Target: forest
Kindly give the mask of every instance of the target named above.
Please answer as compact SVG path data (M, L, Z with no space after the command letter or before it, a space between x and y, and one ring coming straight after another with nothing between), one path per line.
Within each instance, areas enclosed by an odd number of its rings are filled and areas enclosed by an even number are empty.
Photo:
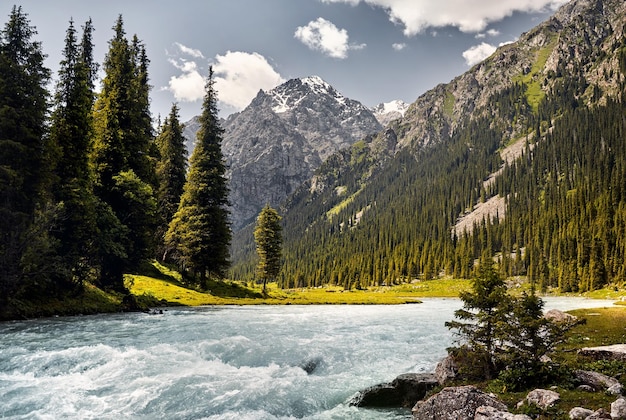
M310 184L301 189L285 204L285 264L280 280L284 287L314 287L326 284L340 285L347 289L396 284L444 277L469 278L475 275L478 260L485 251L497 261L500 274L508 278L528 279L542 291L584 292L612 285L622 288L626 266L624 237L625 219L626 110L625 105L626 41L614 47L621 77L617 93L602 102L588 100L603 96L598 86L585 79L579 68L569 72L564 62L555 76L556 82L534 109L529 102L528 85L519 80L490 98L490 115L467 118L445 142L418 149L403 148L393 157L381 156L376 138L369 138L330 158L318 172L319 179L348 191L348 200L333 187L312 194ZM494 197L503 197L507 211L475 222L471 229L458 233L454 228L459 217L475 205ZM235 277L245 279L253 275L250 249L246 247L247 231L234 236L235 252L239 252L233 272ZM506 145L514 121L523 129L515 136L524 143L523 155L512 163L504 162L499 153ZM500 168L492 183L485 181Z
M450 277L458 279L475 277L479 256L491 255L503 277L528 279L542 291L584 292L612 285L623 286L626 269L626 82L626 39L614 48L621 77L616 95L603 95L601 88L565 62L552 77L555 81L536 104L529 100L531 87L522 79L491 95L489 114L467 115L445 141L419 148L405 147L392 155L381 145L403 129L402 122L392 123L384 133L366 138L326 160L316 175L329 184L342 186L312 192L306 184L280 208L283 246L281 262L273 261L279 286L285 288L337 285L349 290ZM138 272L147 260L166 261L179 269L192 286L205 289L209 279L259 280L252 225L233 234L228 221L228 189L212 70L208 74L198 136L192 157L187 156L176 104L162 121L153 121L150 111L149 59L142 40L125 34L122 16L116 21L102 69L101 90L96 92L96 74L101 66L94 61L91 20L77 28L70 19L56 85L49 91L51 72L44 65L44 52L22 7L15 7L0 34L0 309L16 300L81 294L87 284L124 295L130 308L134 304L124 282L124 274ZM479 220L462 232L454 230L458 218L479 203L497 196L505 200L506 212ZM513 121L518 128L515 140L525 142L522 156L513 162L504 162L499 153L506 145ZM493 182L484 182L497 171Z
M113 34L102 68L104 75L99 93L94 90L99 65L93 60L92 21L85 22L80 32L69 20L61 63L53 92L47 91L52 74L45 66L41 43L34 40L35 31L21 7L14 6L7 22L0 34L0 311L16 301L80 295L87 284L125 296L124 303L130 310L136 304L124 281L124 274L137 272L145 262L156 258L174 263L187 275L190 283L201 286L207 275L223 277L229 265L228 249L230 241L225 170L220 145L222 130L217 119L217 101L212 72L208 75L196 150L188 160L176 104L165 119L155 124L150 113L149 61L144 44L135 36L127 38L121 14L113 26Z

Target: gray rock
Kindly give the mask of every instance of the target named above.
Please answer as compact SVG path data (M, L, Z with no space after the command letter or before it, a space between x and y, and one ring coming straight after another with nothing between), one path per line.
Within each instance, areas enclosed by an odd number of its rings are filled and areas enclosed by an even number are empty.
M580 407L575 407L570 410L569 414L569 418L572 420L584 420L594 413L592 410L586 408Z
M423 398L432 389L439 384L433 374L429 374L407 373L399 376L390 383L386 383L373 386L361 391L349 400L349 405L361 407L411 407L419 400Z
M474 419L477 409L483 406L488 406L493 407L500 411L506 411L507 407L503 402L479 390L475 386L469 385L468 386L452 387L448 387L424 401L420 401L413 407L412 411L414 420L447 420L451 419L460 420L470 420Z
M551 309L544 314L544 318L548 319L554 323L568 323L575 322L578 318L575 316L564 312L557 309Z
M596 360L611 360L626 361L626 344L616 344L614 345L593 347L589 347L583 348L579 350L579 354L583 356L587 356L592 358Z
M604 409L600 408L587 417L585 420L596 420L611 419L611 418L610 414L605 411Z
M626 399L623 397L619 397L615 402L611 403L611 414L610 412L611 419L618 420L622 420L626 419Z
M556 392L551 390L541 389L535 389L528 394L525 400L528 405L534 405L543 410L553 406L560 400L560 395Z
M481 406L476 410L474 420L532 420L532 418L526 415L520 414L513 414L507 411L502 411L490 406Z
M577 388L578 390L588 392L596 392L596 389L593 387L589 385L583 384L584 385L579 385Z
M458 368L455 361L453 356L448 355L437 364L435 370L435 375L440 385L443 385L448 382L457 378Z
M620 395L622 392L622 387L618 380L614 378L597 372L581 370L576 370L574 373L574 380L582 386L588 386L592 388L596 391L606 390L613 395Z

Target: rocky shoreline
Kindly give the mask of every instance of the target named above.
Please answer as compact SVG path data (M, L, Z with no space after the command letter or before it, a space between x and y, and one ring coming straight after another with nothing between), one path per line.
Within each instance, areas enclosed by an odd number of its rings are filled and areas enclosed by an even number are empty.
M408 373L400 375L391 382L373 386L359 392L349 400L349 404L360 407L383 408L398 407L411 408L413 420L446 420L450 419L463 420L532 420L530 416L523 414L512 414L507 407L496 395L483 392L473 385L447 386L457 378L458 369L452 356L448 356L438 363L434 373ZM603 419L626 420L626 399L623 395L624 389L617 379L594 371L575 370L573 380L578 389L589 392L603 392L616 397L609 412L601 408L594 410L584 407L576 407L569 411L569 418L573 420L588 420ZM560 401L560 394L554 389L536 389L529 392L525 398L516 405L519 410L526 405L543 412L548 410ZM580 354L603 360L626 360L626 345L607 346L581 349ZM437 387L443 387L440 391L430 395Z

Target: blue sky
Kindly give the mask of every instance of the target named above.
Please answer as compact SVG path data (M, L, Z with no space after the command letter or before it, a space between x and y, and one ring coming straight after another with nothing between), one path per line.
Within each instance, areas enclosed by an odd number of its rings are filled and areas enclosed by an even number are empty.
M371 106L397 99L410 103L432 87L449 81L492 53L498 45L515 41L521 34L549 17L565 0L209 0L198 1L144 0L107 1L75 0L17 0L1 2L0 17L3 27L14 4L22 7L38 32L35 39L42 42L44 52L48 55L47 66L56 73L70 17L78 28L91 16L94 24L95 59L101 63L104 59L117 17L121 13L129 39L135 34L144 42L150 61L151 104L153 116L167 115L173 102L179 104L182 122L200 113L203 84L210 64L214 67L221 114L225 116L246 106L260 89L267 90L291 78L318 75L346 96Z

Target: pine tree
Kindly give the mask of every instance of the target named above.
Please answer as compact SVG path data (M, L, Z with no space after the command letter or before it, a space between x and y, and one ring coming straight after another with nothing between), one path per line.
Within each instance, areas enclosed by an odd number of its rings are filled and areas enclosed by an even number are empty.
M52 190L54 200L61 206L61 214L54 234L59 242L58 252L64 261L63 265L67 271L65 280L80 284L86 279L92 270L92 259L94 238L96 234L95 217L95 197L92 189L88 158L93 131L92 116L92 108L94 100L93 88L96 66L93 62L92 53L93 46L91 42L93 27L90 19L83 28L82 42L79 46L73 21L71 21L66 34L65 47L63 52L64 58L61 62L55 97L55 109L51 118L50 141L56 151L56 159L54 167L55 180Z
M123 26L123 20L120 15L114 27L115 34L109 45L109 49L103 65L105 73L102 90L94 106L95 139L91 155L95 181L94 190L104 205L98 207L104 212L101 219L113 222L111 235L103 231L110 227L100 224L100 238L110 238L99 245L101 262L100 286L124 290L123 277L124 270L134 270L144 259L153 256L156 215L154 187L156 183L153 156L153 142L150 120L148 93L147 59L143 45L134 37L132 45L127 40ZM121 241L112 247L113 237ZM117 218L117 223L111 218L111 214Z
M210 67L200 122L201 126L197 136L196 146L190 160L190 169L178 209L169 227L166 237L166 245L176 250L178 259L183 270L191 270L196 278L199 273L201 286L205 285L206 276L223 278L230 264L229 259L229 248L231 237L231 232L228 220L228 190L223 156L221 146L223 131L219 124L216 92L214 87L213 70Z
M279 273L281 268L282 250L282 227L280 223L281 218L276 210L267 205L261 210L257 220L254 235L259 261L257 267L258 276L263 280L263 293L265 293L267 281L275 280Z
M169 115L165 120L156 141L159 152L159 160L156 168L159 187L157 197L159 213L159 226L156 234L161 256L164 260L168 251L164 249L164 237L170 223L178 208L185 184L187 168L187 151L185 145L185 139L183 135L183 128L179 121L178 106L173 104Z
M484 364L485 379L492 379L496 372L496 351L498 347L498 341L502 339L503 323L506 314L508 298L504 281L499 275L494 266L493 260L489 254L484 254L481 258L477 276L472 279L471 290L462 292L458 295L463 302L463 308L455 311L455 317L460 320L446 322L447 327L454 330L460 335L469 349L478 356Z
M0 288L1 302L18 289L20 280L24 275L23 269L20 265L30 243L27 233L35 220L38 209L43 212L43 191L47 173L46 167L49 162L45 140L48 103L48 94L46 87L50 77L50 71L44 67L44 56L40 43L31 39L37 34L21 7L14 6L5 27L0 33Z

